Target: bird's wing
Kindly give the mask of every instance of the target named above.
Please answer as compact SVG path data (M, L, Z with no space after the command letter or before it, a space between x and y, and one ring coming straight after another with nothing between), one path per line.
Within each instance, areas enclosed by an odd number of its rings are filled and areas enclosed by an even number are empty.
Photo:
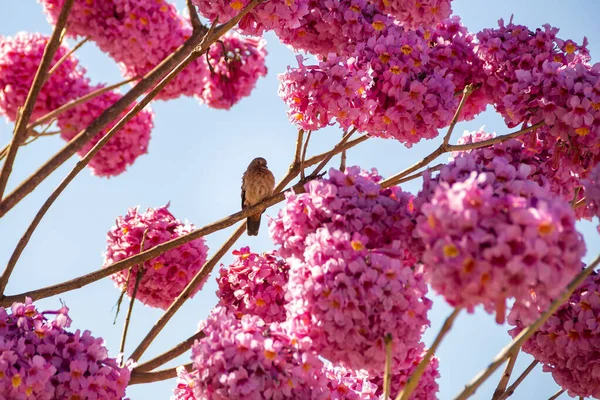
M245 172L242 178L241 195L241 206L243 210L245 207L245 184L246 172Z

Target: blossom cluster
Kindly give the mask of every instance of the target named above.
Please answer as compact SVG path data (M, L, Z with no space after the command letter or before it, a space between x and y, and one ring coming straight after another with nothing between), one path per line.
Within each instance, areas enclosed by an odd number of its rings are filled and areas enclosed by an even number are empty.
M531 291L535 292L537 301L541 308L548 306L580 269L580 261L586 250L581 236L575 229L575 216L569 204L553 196L547 188L529 179L534 171L531 165L500 156L487 163L481 162L476 155L479 150L457 158L442 169L436 178L426 177L424 187L416 202L420 214L417 219L417 233L423 240L426 248L423 257L427 279L434 289L445 297L452 306L465 308L471 312L476 305L482 305L488 313L495 313L497 322L505 321L507 301L514 299L511 317L530 322L538 316L531 304Z
M277 323L267 324L257 315L245 315L240 319L222 307L216 307L212 311L207 320L200 323L199 329L205 333L207 337L197 340L192 347L192 359L198 374L191 376L193 391L197 399L258 399L267 398L290 399L319 399L326 381L321 371L324 363L310 350L310 339L297 340L291 336L285 326Z
M421 249L413 236L414 224L409 206L409 195L398 190L381 189L377 182L379 178L374 171L369 174L351 166L344 172L330 170L329 178L310 182L305 186L306 194L288 195L286 206L270 224L270 233L281 254L290 266L287 299L288 321L295 336L311 338L315 351L329 360L352 369L364 368L374 373L382 371L385 359L384 338L389 333L392 338L395 367L403 368L411 362L407 354L419 346L422 333L428 324L427 314L432 302L426 297L427 289L419 265L415 265L417 254Z
M14 38L4 37L0 41L0 113L11 120L15 120L17 108L23 105L49 38L39 34L19 33ZM88 164L93 175L108 177L120 174L140 156L146 153L153 124L154 113L147 107L135 116L101 148ZM85 75L85 69L79 66L76 58L71 54L48 79L41 90L32 116L34 120L43 116L68 102L86 95L102 87L101 85L91 86ZM61 131L61 137L67 141L72 139L107 108L120 99L122 95L116 91L108 91L62 113L57 116L57 124ZM108 132L108 128L101 131L77 153L82 157ZM60 46L57 52L57 60L68 52L68 48Z
M39 312L29 297L22 303L14 303L9 310L0 307L0 392L4 398L48 400L55 399L98 399L115 400L123 398L130 375L129 367L120 368L114 358L109 358L102 339L93 337L89 331L82 332L78 330L73 333L66 330L71 323L68 313L69 309L65 306L56 311ZM48 320L46 315L55 315L54 320Z
M148 306L167 309L175 299L190 282L203 265L206 260L208 249L203 238L198 238L168 251L152 259L130 268L112 274L111 278L119 289L132 296L136 280L139 272L141 276L137 293L135 298ZM183 223L174 217L168 210L168 205L154 209L148 208L145 213L140 213L137 207L129 209L125 216L119 216L116 221L116 225L107 233L107 250L104 256L104 267L137 254L163 243L177 238L189 233L195 229L194 225L189 223ZM200 290L203 285L201 284L193 291L192 296Z
M276 257L273 251L265 253L261 255L251 252L249 247L244 247L233 252L236 257L231 265L227 268L221 268L218 283L217 297L221 306L230 310L239 317L246 314L256 315L262 318L266 323L277 322L282 322L286 320L285 302L285 287L288 281L289 268L283 260Z
M114 0L98 2L91 0L75 2L70 13L68 35L76 37L87 37L94 41L102 51L108 54L119 64L124 75L128 77L141 77L145 75L179 47L193 34L189 20L179 15L175 6L164 0ZM207 65L206 57L199 57L184 69L157 95L156 99L169 100L184 96L195 96L202 102L212 107L228 109L242 98L248 96L255 85L258 78L266 74L264 42L228 33L223 38L223 45L216 43L211 50L212 66ZM50 22L55 23L65 0L41 0ZM232 62L227 62L222 57L222 46L231 54Z
M573 397L600 397L600 367L597 350L600 346L600 276L593 272L571 296L533 335L523 346L523 350L531 355L542 364L544 372L550 372L557 383L568 391L569 395ZM527 326L522 321L516 321L516 327L509 332L514 337Z
M586 201L589 212L599 218L600 218L600 164L597 164L591 171L587 178L582 181L585 189ZM600 230L600 224L599 227Z

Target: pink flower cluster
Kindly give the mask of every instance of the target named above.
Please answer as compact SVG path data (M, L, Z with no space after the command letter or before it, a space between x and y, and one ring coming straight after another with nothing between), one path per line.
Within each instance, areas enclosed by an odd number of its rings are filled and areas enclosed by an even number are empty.
M287 203L277 218L270 223L270 233L275 243L281 246L279 251L290 266L287 300L288 319L295 336L312 338L315 351L332 362L351 368L364 368L375 372L383 369L385 356L383 339L387 333L392 335L395 359L398 368L403 368L408 361L407 354L419 346L422 333L428 325L427 313L432 303L426 296L427 290L419 265L415 265L417 254L421 249L418 242L412 238L414 227L411 213L408 208L410 197L398 190L382 190L376 182L379 178L374 170L370 175L355 167L350 167L343 173L332 169L329 173L330 178L307 183L305 194L288 196Z
M369 2L365 0L338 0L328 1L302 0L273 0L259 5L241 20L239 26L242 32L252 35L261 35L266 31L273 30L283 43L287 44L297 50L303 50L319 55L326 55L330 53L349 54L356 45L378 35L380 31L395 24L399 24L411 29L424 26L432 27L451 14L450 0L427 0L418 2L402 0L379 2ZM224 0L218 1L194 0L201 14L211 20L218 16L220 20L232 18L244 7L249 4L249 0Z
M102 339L93 337L89 331L71 333L66 330L71 322L66 305L57 311L38 312L31 299L27 298L25 303L14 303L8 313L4 308L0 308L0 392L5 399L34 399L38 400L65 399L115 400L123 398L130 376L130 369L120 368L115 359L109 357ZM55 319L51 321L46 318L47 314L55 315Z
M41 60L48 38L39 34L20 33L13 38L3 38L0 42L0 93L0 113L11 120L15 119L17 108L23 105L38 66ZM109 177L119 175L140 156L146 153L153 124L154 113L148 108L139 113L118 132L111 139L90 161L89 166L93 175ZM70 101L90 93L103 86L91 86L85 75L85 70L79 66L76 58L70 56L50 77L41 90L32 118L39 118ZM60 114L57 118L57 124L61 131L61 137L68 141L72 139L107 108L120 99L122 95L115 91L109 91ZM108 129L104 129L77 153L82 157L98 142ZM61 57L69 51L62 45L57 52L57 57Z
M174 393L169 400L196 400L193 389L194 380L198 379L198 370L195 370L190 373L183 366L177 367L177 382L176 386L173 391Z
M327 365L324 369L324 374L328 380L327 387L327 391L331 393L328 399L335 400L374 400L377 398L376 393L378 388L377 385L369 381L370 375L364 370L353 370L338 366Z
M380 35L358 45L354 56L350 58L331 56L317 66L305 66L300 62L299 68L289 68L287 73L280 75L280 95L290 108L289 114L292 121L304 129L317 129L329 124L335 119L344 129L353 124L359 130L378 137L395 138L409 146L424 138L429 139L438 136L438 130L450 122L458 101L454 94L455 87L452 82L436 64L430 62L428 43L412 31L406 32L397 27L391 27Z
M580 269L580 261L585 252L585 246L581 236L575 229L575 217L569 204L552 196L545 187L528 180L533 170L526 163L513 165L505 157L494 157L489 164L478 162L475 152L458 158L441 170L437 178L426 177L424 187L416 204L421 211L417 221L417 233L424 241L426 248L423 257L427 279L434 289L445 297L452 306L465 308L471 313L476 305L483 305L487 312L496 314L497 323L501 323L505 320L507 300L515 299L512 313L529 322L538 315L531 305L531 291L535 292L538 303L543 307L548 306Z
M244 97L248 97L256 84L258 78L267 74L267 69L265 65L266 43L263 39L246 38L233 33L223 36L222 41L222 46L217 44L210 48L208 60L210 72L208 72L200 99L210 107L220 109L229 109ZM222 49L226 50L225 55Z
M198 375L192 377L194 394L198 400L218 399L241 399L256 400L265 398L284 399L318 399L326 383L321 371L324 363L310 350L310 339L294 339L283 325L275 324L268 325L258 316L245 315L240 319L221 307L215 307L207 320L200 324L199 329L205 331L206 337L197 341L192 347L192 358Z
M69 35L89 38L95 41L99 48L111 56L120 65L124 75L128 77L142 77L178 48L193 32L188 20L179 15L175 6L164 0L111 0L99 2L92 0L80 0L75 2L69 17ZM240 99L249 95L259 77L266 75L264 40L240 37L234 34L226 34L223 39L224 45L232 60L228 63L221 59L222 52L220 43L214 44L210 52L213 71L208 67L205 56L198 58L182 71L157 95L157 99L168 100L182 96L194 96L211 107L228 109ZM55 21L65 0L41 0L51 22Z
M462 24L458 15L441 21L433 31L424 30L422 34L425 39L429 41L430 49L430 64L435 65L438 71L442 71L442 75L450 77L456 89L457 96L469 84L473 84L475 89L467 99L458 120L470 120L486 109L487 105L492 103L492 99L483 91L477 88L487 77L483 67L483 63L477 56L475 52L476 43L474 35L468 32Z
M250 247L244 247L233 252L236 257L231 265L227 268L221 268L218 280L219 287L217 293L221 306L228 309L240 317L246 314L256 315L262 318L266 323L277 322L282 322L286 320L285 302L285 287L287 283L289 268L284 261L275 257L274 252L268 252L261 255L250 252Z
M586 198L587 206L591 214L596 216L600 218L600 163L592 169L590 173L586 179L582 181L585 189Z
M166 309L188 284L205 263L208 249L203 238L199 238L164 253L157 257L147 261L141 266L143 275L140 281L136 299L148 306ZM137 207L129 209L125 216L119 216L116 221L116 225L107 234L107 250L104 256L104 267L137 254L170 240L175 239L189 233L195 229L194 225L188 223L184 224L175 218L168 210L168 205L153 209L149 208L144 214L139 213ZM129 270L120 271L110 276L121 291L127 289L127 294L131 297L139 267L137 264ZM203 285L199 285L194 291L192 296L200 290Z
M0 114L12 121L16 119L17 109L24 104L47 43L48 37L38 33L19 32L13 37L0 37ZM63 62L53 74L49 77L39 95L32 116L33 121L73 99L83 90L89 86L89 81L85 76L85 69L81 67L75 57L70 56ZM55 65L69 50L64 46L59 46L51 66Z
M600 63L590 67L586 39L581 46L570 40L562 40L556 36L558 29L546 25L534 32L523 26L510 23L506 26L500 19L500 27L496 29L486 29L478 34L479 43L477 51L489 75L482 88L493 100L496 108L511 127L526 121L531 123L544 122L549 128L539 132L541 147L554 154L563 169L581 177L586 175L590 167L600 161L600 106Z
M551 372L553 377L558 384L568 391L569 396L575 396L600 398L600 360L597 355L600 347L600 276L596 273L592 273L576 291L567 302L560 307L523 346L523 350L531 355L542 364L544 372ZM514 337L527 325L518 320L515 328L509 332Z

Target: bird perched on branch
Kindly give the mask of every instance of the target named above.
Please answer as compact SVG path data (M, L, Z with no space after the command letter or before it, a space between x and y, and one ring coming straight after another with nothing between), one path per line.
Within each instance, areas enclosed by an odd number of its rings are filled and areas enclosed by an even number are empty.
M261 157L256 157L249 165L242 178L242 189L241 193L242 205L242 209L254 205L271 196L273 193L275 182L273 174L267 167L267 161ZM247 232L249 236L257 236L259 231L261 216L264 211L247 217Z

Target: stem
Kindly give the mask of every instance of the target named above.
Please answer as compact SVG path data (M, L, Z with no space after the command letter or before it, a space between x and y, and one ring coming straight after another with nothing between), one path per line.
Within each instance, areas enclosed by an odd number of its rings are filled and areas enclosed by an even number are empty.
M392 349L391 350L392 342L392 338L390 334L387 334L384 339L385 343L386 355L385 365L384 384L384 399L389 400L391 395L391 371Z
M299 128L298 132L298 136L297 136L295 153L293 165L300 165L302 159L303 162L304 158L301 159L302 155L302 148L304 136L304 130Z
M66 103L58 108L41 117L29 125L28 128L31 129L35 127L43 124L53 119L64 112L69 110L94 98L102 94L117 88L140 78L134 77L117 83L109 86L100 88L89 93L79 98Z
M334 155L334 152L332 151L325 157L310 175L310 178L316 178L320 172L326 165L331 159ZM333 149L341 149L342 147L348 140L357 129L353 128L344 135L341 140Z
M424 357L417 366L415 370L408 379L405 386L399 393L396 398L396 400L405 400L409 399L411 394L417 386L420 378L424 372L434 354L444 337L450 330L454 321L460 312L461 308L455 308L452 312L446 319L440 331L434 340L433 344L427 351Z
M442 145L441 146L445 148L448 144L454 129L458 121L461 112L468 98L474 89L472 83L464 87L461 99L454 115L452 119L448 130L446 134L443 139Z
M77 289L104 278L114 273L130 267L138 263L152 259L168 251L198 238L226 228L252 215L280 202L286 198L282 189L298 175L299 171L295 170L287 175L274 190L274 195L256 204L196 230L188 234L161 244L136 255L112 264L106 267L64 282L14 295L0 297L0 306L10 306L13 302L22 301L28 296L37 299L43 299L58 294ZM345 145L314 157L307 160L305 167L311 166L326 158L330 154L336 155L343 150L361 143L363 138L359 138ZM304 180L290 188L296 193L304 193Z
M580 186L576 186L574 196L571 202L571 206L574 210L576 208L580 191L583 188Z
M501 379L493 395L492 400L499 400L506 390L509 381L517 359L519 352L518 348L511 356L504 371Z
M561 396L566 390L564 389L560 389L560 390L556 392L553 396L552 396L547 400L554 400Z
M180 343L164 353L136 366L133 371L140 372L150 371L162 365L183 354L190 349L196 340L206 337L205 333L203 331L199 331L184 341Z
M304 180L305 178L305 168L304 168L307 150L308 146L311 136L312 131L308 131L308 133L302 152L302 154L300 162L300 169L301 179Z
M49 71L44 80L47 81L47 80L60 66L69 57L89 40L90 39L86 37L75 45L75 46L62 57L58 61Z
M186 0L186 4L191 22L193 29L193 31L197 32L203 29L203 27L200 21L196 8L193 4L191 0Z
M423 176L426 171L432 172L440 170L445 164L440 164L433 166L428 168L422 171L408 176L400 179L394 182L395 185L407 182L418 178L422 176ZM386 182L387 187L392 186L391 184L387 183Z
M516 349L521 347L525 341L529 339L548 319L571 295L592 272L596 266L600 263L600 254L571 281L561 296L555 300L545 312L532 324L519 333L508 346L507 346L500 352L489 366L475 377L454 400L462 400L466 399L475 393L476 389L501 365Z
M0 218L14 207L17 203L31 192L46 178L61 165L79 150L97 134L129 107L131 103L141 95L145 93L161 78L168 72L183 61L191 52L198 53L207 48L221 36L236 25L242 17L243 17L263 0L252 0L241 12L226 23L216 28L213 35L206 35L202 32L194 32L188 40L172 54L166 58L150 72L133 88L104 112L74 138L69 143L22 183L0 203ZM68 0L71 4L74 0Z
M161 381L173 378L177 376L177 369L180 366L171 368L157 371L149 372L132 372L128 385L131 385L147 383ZM189 372L193 367L193 363L190 363L183 365Z
M499 398L498 400L504 400L511 396L514 392L516 389L529 374L533 369L537 366L538 362L537 360L534 360L516 380Z
M447 152L471 150L490 146L494 144L501 143L513 138L517 137L535 130L545 125L545 122L541 121L529 127L524 128L509 134L504 135L493 138L486 140L474 143L458 145L448 145Z
M36 101L44 83L45 76L57 50L60 45L61 39L61 34L66 24L74 0L65 0L56 24L49 40L44 49L44 52L28 94L24 105L17 119L14 130L13 137L9 145L7 155L0 174L0 200L3 199L4 192L11 173L18 149L27 131L26 128L34 109ZM0 280L0 293L3 292L5 284L2 286Z

